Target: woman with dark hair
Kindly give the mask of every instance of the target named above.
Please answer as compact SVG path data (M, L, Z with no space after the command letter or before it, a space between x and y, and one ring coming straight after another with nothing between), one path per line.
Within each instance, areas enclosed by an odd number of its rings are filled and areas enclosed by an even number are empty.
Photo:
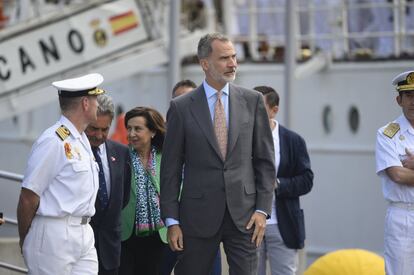
M166 229L160 215L159 199L160 185L159 181L160 171L161 155L165 132L165 123L161 114L154 109L146 107L136 107L126 113L125 118L125 124L129 145L132 170L130 199L128 205L122 210L122 244L120 274L127 275L132 274L155 275L159 274L162 252L167 242L166 237Z

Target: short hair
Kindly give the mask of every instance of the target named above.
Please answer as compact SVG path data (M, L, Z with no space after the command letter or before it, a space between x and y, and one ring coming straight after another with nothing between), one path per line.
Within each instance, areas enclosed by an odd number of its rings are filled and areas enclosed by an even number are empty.
M279 101L280 99L278 93L272 87L266 86L256 86L258 87L254 87L253 89L261 93L265 98L266 104L267 104L271 107L279 106Z
M59 102L60 108L63 113L77 108L77 107L80 103L83 97L84 96L78 97L65 97L59 96Z
M206 58L211 54L212 50L212 43L214 40L218 40L222 42L230 42L230 39L226 36L220 33L210 33L212 34L207 34L200 39L198 45L197 52L198 60Z
M146 125L148 129L155 132L155 136L152 140L152 144L158 152L162 152L162 148L164 140L166 129L165 122L161 114L156 110L152 108L148 107L135 107L127 112L125 115L125 128L127 128L128 122L131 119L135 117L143 117L146 121Z
M192 80L186 79L184 80L182 80L176 83L172 91L172 95L174 98L174 95L177 89L181 87L187 87L196 88L197 86Z
M109 115L113 120L114 114L114 105L111 97L105 94L102 94L97 96L97 100L99 105L98 108L97 115L100 116L105 115Z

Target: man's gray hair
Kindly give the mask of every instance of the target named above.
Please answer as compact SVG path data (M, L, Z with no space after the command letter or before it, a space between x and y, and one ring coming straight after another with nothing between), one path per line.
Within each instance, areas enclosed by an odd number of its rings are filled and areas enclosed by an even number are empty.
M207 34L200 39L198 44L197 55L199 60L202 59L206 58L211 54L212 50L212 43L214 40L218 40L222 42L230 42L230 39L226 36L220 33L209 33L211 34Z
M97 96L97 100L99 105L98 108L98 113L97 111L98 116L103 115L109 115L113 120L114 116L114 105L111 97L105 94L103 94Z

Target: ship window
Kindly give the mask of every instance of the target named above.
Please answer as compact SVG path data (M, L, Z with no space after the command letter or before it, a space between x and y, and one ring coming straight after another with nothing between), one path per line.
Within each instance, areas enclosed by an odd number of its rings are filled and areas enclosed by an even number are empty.
M330 106L326 106L323 108L322 119L323 127L325 131L325 133L329 134L332 130L332 122L333 124L332 117L332 110Z
M351 106L350 110L349 111L348 117L349 121L349 126L351 130L351 132L355 134L358 131L359 127L360 118L358 109L354 106Z

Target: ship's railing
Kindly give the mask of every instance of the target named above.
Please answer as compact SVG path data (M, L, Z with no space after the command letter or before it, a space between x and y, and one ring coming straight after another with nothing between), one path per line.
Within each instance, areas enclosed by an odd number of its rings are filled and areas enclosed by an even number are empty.
M324 47L322 50L331 52L334 58L339 59L353 58L355 54L366 53L371 57L396 58L414 54L414 41L408 46L403 43L406 39L414 39L414 24L408 24L414 19L412 15L408 16L408 14L414 13L414 2L405 0L396 0L381 3L375 2L354 3L344 0L331 1L331 4L324 5L316 4L315 0L309 1L296 0L297 5L296 10L297 39L302 48L310 49L312 53L321 48L321 44L326 42L331 44L328 49ZM236 43L244 44L244 50L249 52L249 57L255 60L264 59L263 54L258 50L264 43L272 49L283 48L285 42L284 21L286 10L284 4L265 7L259 7L256 1L246 1L245 5L223 5L227 15L233 15L237 22L230 26L225 26L231 36ZM383 39L388 38L392 48L391 53L384 55L378 54L372 47L373 42L369 39L378 39L374 43L384 43ZM273 24L264 28L259 23L266 15ZM360 24L355 25L358 20L362 21L364 13L373 17L371 21L360 22ZM323 25L325 29L321 30L316 20L325 20ZM378 13L387 14L386 18L379 19ZM276 27L280 31L273 31ZM373 14L377 13L376 19Z
M28 272L28 270L24 268L19 267L14 265L8 264L0 261L0 268L8 269L9 270L24 274L27 274Z
M18 182L22 182L23 178L23 175L14 173L1 170L0 171L0 179L4 179L13 181ZM7 223L10 224L17 225L17 220L12 218L6 217L4 217Z
M14 181L21 182L23 179L23 175L14 173L1 170L0 171L0 178L1 178Z
M23 175L18 174L1 170L0 171L0 179L4 179L13 181L20 182L23 180ZM0 261L0 268L9 270L17 272L17 273L26 274L28 273L28 270L24 268L10 264ZM17 225L17 220L10 218L5 216L6 223L9 224Z
M50 17L53 14L61 14L66 12L65 9L69 7L73 9L84 9L89 6L98 5L111 2L116 2L116 0L94 0L86 1L82 0L60 1L27 1L0 0L0 30L6 28L28 22L33 19L44 18ZM163 37L168 33L170 0L135 0L139 7L146 23L145 26L152 39ZM204 5L203 13L195 19L189 19L189 9L193 11L194 5L187 4L183 6L180 20L182 29L192 31L196 28L202 28L212 26L211 18L214 17L214 9Z

